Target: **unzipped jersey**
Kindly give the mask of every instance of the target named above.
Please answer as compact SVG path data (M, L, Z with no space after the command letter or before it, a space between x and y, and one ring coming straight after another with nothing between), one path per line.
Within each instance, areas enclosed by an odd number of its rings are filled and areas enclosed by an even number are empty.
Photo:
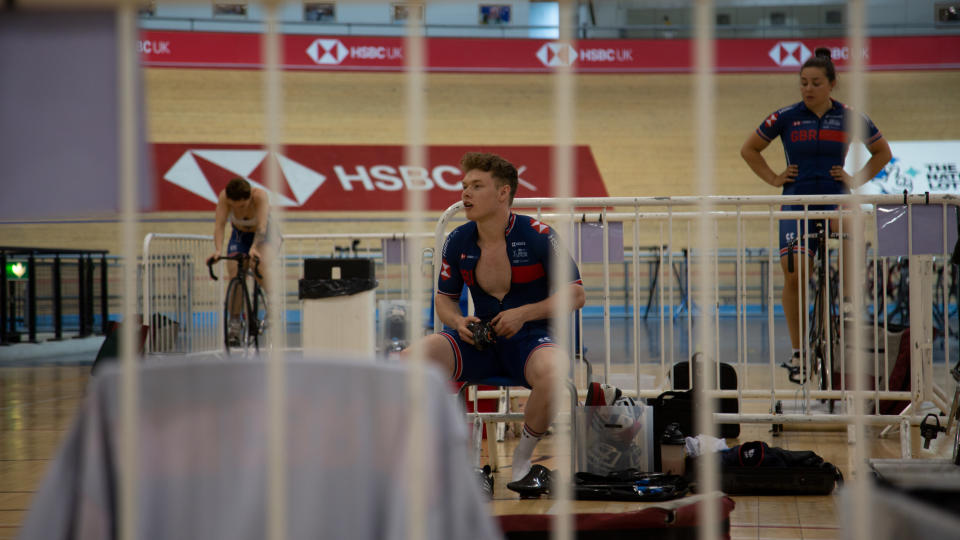
M562 260L568 260L570 264L570 278L572 283L582 284L577 265L561 245L558 237L549 226L532 217L511 213L505 232L507 252L511 268L511 288L501 301L485 292L477 283L475 273L482 252L477 243L478 235L476 223L471 221L454 229L448 237L443 249L440 273L438 279L438 293L459 299L464 283L469 287L474 303L476 316L482 319L491 318L502 311L545 300L550 294L551 265L554 252L559 252ZM547 325L548 319L526 323L534 325Z

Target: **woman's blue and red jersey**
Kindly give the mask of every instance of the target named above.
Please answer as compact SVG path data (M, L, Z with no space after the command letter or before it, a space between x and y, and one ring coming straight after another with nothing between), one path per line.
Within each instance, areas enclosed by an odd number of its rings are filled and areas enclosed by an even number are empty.
M849 192L844 183L834 180L830 173L832 166L843 166L849 146L849 136L846 130L847 118L855 112L843 103L832 99L832 107L820 118L801 101L770 114L755 131L760 137L769 142L779 136L783 145L788 165L798 165L798 174L794 182L785 184L783 194L787 195L816 194L840 194ZM864 143L868 146L883 136L867 115L860 114L859 118L864 124Z
M826 195L850 193L846 183L835 180L830 173L832 166L843 166L849 148L848 119L856 113L846 105L832 99L832 107L819 117L807 107L802 101L778 110L767 117L755 131L760 137L769 142L779 136L784 148L787 165L797 165L798 173L793 181L783 185L783 195L802 195L817 194ZM782 220L780 224L780 254L785 255L788 250L788 245L798 234L796 220ZM863 122L864 144L868 146L880 139L882 135L872 121L864 114L860 114L856 119ZM809 210L836 209L834 205L810 205ZM783 210L803 210L803 205L783 205ZM799 251L799 246L795 246L793 251Z
M444 244L437 292L459 300L464 284L469 287L474 302L475 316L489 320L502 311L542 301L550 296L553 258L556 253L569 262L571 283L582 284L577 265L563 247L559 238L549 226L532 217L511 213L505 232L507 252L511 268L511 286L502 301L484 291L476 281L476 268L481 256L476 222L469 222L454 229ZM494 376L509 376L518 380L525 380L524 367L531 354L538 349L554 345L548 329L549 319L526 322L521 330L509 339L498 337L494 347L481 351L461 341L456 331L450 330L442 332L453 348L456 364L453 379L474 381Z

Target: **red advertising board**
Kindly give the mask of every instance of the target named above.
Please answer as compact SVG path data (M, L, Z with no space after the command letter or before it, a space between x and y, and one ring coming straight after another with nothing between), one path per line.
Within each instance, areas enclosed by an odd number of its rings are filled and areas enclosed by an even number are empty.
M426 38L426 69L433 71L460 72L548 72L558 66L568 65L577 72L599 73L690 72L693 68L691 40L586 40L567 45L545 40L523 39ZM141 31L139 48L143 65L154 67L258 68L261 64L261 34L160 31ZM283 63L284 69L358 71L400 71L404 65L404 39L399 37L283 35ZM843 38L812 38L808 39L724 39L715 41L716 69L721 72L794 71L810 56L816 47L829 47L838 68L845 69L851 53ZM879 37L869 40L866 50L867 68L874 70L933 69L960 69L960 35L945 36Z
M336 211L395 211L404 209L406 189L426 191L428 210L442 210L460 199L462 174L457 165L465 152L481 151L499 154L517 166L520 180L516 197L552 197L551 146L429 146L426 167L411 167L404 163L404 146L348 145L292 145L284 147L280 156L270 155L259 145L181 144L153 144L157 211L210 210L215 206L217 195L232 177L245 177L258 187L264 187L267 159L276 160L280 169L282 187L272 198L273 202L293 210ZM604 197L608 194L588 146L577 146L574 195L586 197Z

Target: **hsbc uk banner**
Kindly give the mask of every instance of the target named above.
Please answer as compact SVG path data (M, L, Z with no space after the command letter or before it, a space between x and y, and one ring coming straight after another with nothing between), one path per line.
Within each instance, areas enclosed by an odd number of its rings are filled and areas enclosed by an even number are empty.
M426 191L427 209L441 211L460 199L462 174L457 165L465 152L478 151L497 153L518 167L519 179L517 197L552 197L551 146L428 146L428 166L415 168L404 163L404 146L344 145L290 145L284 147L281 154L270 154L259 145L169 144L153 144L157 211L213 210L218 194L232 178L240 177L265 190L267 161L275 161L281 173L281 189L271 195L272 203L293 210L328 211L404 211L405 190ZM577 145L574 194L583 197L604 197L608 194L589 147Z
M599 73L689 72L693 70L691 40L584 40L571 44L529 39L482 39L426 38L426 70L443 72L548 72L560 66L568 66L576 72ZM138 45L143 65L153 67L262 68L260 34L158 31L144 30ZM404 67L404 39L397 37L283 35L282 68L298 70L378 71L401 71ZM844 39L723 39L715 42L717 72L795 71L821 46L829 48L836 66L844 70L850 59L850 51ZM879 37L869 40L864 52L867 68L873 70L960 69L960 35L947 36Z

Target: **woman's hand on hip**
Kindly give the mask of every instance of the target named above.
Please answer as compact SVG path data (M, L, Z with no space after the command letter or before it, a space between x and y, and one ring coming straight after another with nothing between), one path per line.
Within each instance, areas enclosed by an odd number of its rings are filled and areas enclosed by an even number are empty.
M780 187L787 183L793 183L798 173L798 166L794 164L795 165L790 165L780 174L773 179L770 183L775 187Z

